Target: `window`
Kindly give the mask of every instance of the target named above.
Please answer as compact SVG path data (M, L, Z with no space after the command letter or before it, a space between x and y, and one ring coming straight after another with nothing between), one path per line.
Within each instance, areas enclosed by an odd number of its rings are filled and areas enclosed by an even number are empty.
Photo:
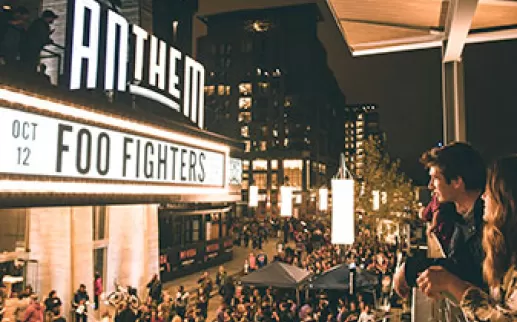
M255 185L259 188L257 189L266 189L267 187L267 173L254 173L253 176Z
M260 170L258 171L265 170L263 171L267 170L267 160L259 159L253 161L253 170L255 171Z
M258 82L258 86L260 89L262 93L267 93L269 87L269 83L265 82Z
M260 151L266 151L267 149L267 142L265 141L260 141Z
M288 147L289 145L289 140L290 139L286 138L284 140L284 147Z
M107 238L107 222L106 207L104 206L100 206L96 207L93 207L93 237L92 237L94 241L103 240Z
M290 96L286 96L284 100L284 107L291 107L292 105L292 97Z
M214 95L215 91L215 86L213 85L208 85L210 86L205 86L205 93L210 96L213 95Z
M218 95L220 96L225 95L225 86L223 85L218 85Z
M278 168L278 160L271 160L271 169L273 170L277 170Z
M249 168L249 160L243 160L242 162L243 170L248 170Z
M242 127L241 128L241 136L245 138L249 138L249 128L248 126L244 126Z
M239 100L239 108L243 110L246 110L251 109L252 104L252 100L251 97L240 97Z
M271 188L274 189L278 189L278 174L276 173L272 173L271 176Z
M262 126L261 129L263 138L264 137L266 137L268 133L268 127L266 126Z
M225 89L226 95L230 95L231 93L231 86L225 86Z
M207 241L219 239L220 237L220 214L218 213L213 213L205 216L206 224L206 239Z
M250 83L243 83L239 84L239 93L243 95L251 95L252 93L252 84Z
M0 225L0 252L14 252L22 248L25 252L26 244L26 240L25 236L27 215L26 209L0 209L0 217L2 221Z
M247 123L251 122L251 113L249 112L240 112L239 114L238 121L241 122Z
M294 187L298 187L301 188L302 186L302 169L303 165L302 160L285 160L283 161L284 171L284 176L287 176L289 179L289 184Z
M245 141L245 152L250 152L251 150L251 142L249 141Z

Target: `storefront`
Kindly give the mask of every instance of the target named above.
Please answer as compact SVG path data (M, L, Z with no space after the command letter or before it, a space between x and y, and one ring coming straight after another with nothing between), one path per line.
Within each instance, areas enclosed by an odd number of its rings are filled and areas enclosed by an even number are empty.
M184 62L185 75L180 75L170 66L150 66L159 82L156 86L146 86L147 79L140 79L133 73L124 74L121 61L127 60L127 69L141 67L137 56L113 58L118 64L113 73L108 73L110 48L92 48L100 39L84 41L72 32L65 58L68 72L61 78L68 79L68 89L12 82L9 75L0 75L0 215L2 222L0 228L0 271L4 281L13 281L12 292L19 291L21 284L30 284L43 298L51 290L56 290L64 305L63 313L69 312L73 294L83 283L93 298L93 280L95 271L103 277L105 292L114 291L114 282L135 287L142 295L151 276L160 272L160 234L174 236L176 231L160 227L160 210L167 209L169 204L182 204L183 211L201 208L217 203L216 211L202 214L205 240L217 231L217 243L205 245L204 254L209 257L222 251L231 254L231 245L225 243L223 236L228 234L226 217L222 220L221 204L230 211L240 198L240 176L230 169L241 161L232 157L242 151L239 143L203 130L203 92L204 70L200 64L170 47L166 51L171 57L170 64ZM106 16L94 2L78 0L68 4L76 16L90 14L90 24L102 16L109 32L119 33L117 46L124 46L123 32L134 31L134 36L144 41L144 32L109 10ZM70 90L85 88L97 93L92 79L104 79L103 85L109 86L109 77L123 97L143 96L138 109L123 100L114 103L100 92L101 96L74 92ZM179 115L173 121L146 112L147 100L161 105ZM84 22L71 19L72 28L88 29ZM167 46L146 33L152 46ZM162 78L166 81L171 93L163 93ZM194 236L194 224L189 220L191 241ZM133 47L136 53L150 47ZM144 60L158 53L151 51ZM189 249L181 249L187 258ZM11 276L20 276L22 282ZM88 37L96 37L91 31ZM98 63L98 75L94 63ZM159 74L166 70L169 75Z

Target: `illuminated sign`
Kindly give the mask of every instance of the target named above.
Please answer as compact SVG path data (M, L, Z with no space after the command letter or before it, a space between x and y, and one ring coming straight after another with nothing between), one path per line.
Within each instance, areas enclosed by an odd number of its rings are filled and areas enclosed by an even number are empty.
M102 9L101 4L94 0L70 0L69 5L67 46L68 50L67 62L70 90L83 88L125 91L157 101L185 115L202 129L204 124L204 85L205 71L203 65L160 40L137 25L131 25L124 17L109 9Z
M231 185L240 185L242 182L242 160L237 158L229 158L228 182Z
M2 152L0 160L0 173L91 179L101 179L113 181L123 181L198 186L225 187L225 152L209 150L205 147L193 146L184 142L118 131L0 107L0 148Z

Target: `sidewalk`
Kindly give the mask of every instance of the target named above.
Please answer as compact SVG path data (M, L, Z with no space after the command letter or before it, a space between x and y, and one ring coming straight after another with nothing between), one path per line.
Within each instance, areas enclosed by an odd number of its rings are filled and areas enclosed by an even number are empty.
M229 276L240 274L243 269L245 260L249 255L250 252L257 254L261 252L267 254L270 263L276 253L277 242L280 240L277 238L269 238L267 243L263 243L263 250L233 246L233 259L223 264ZM195 293L198 287L197 281L201 275L203 271L200 271L168 282L163 284L163 290L173 296L177 291L178 287L181 285L192 295ZM216 318L216 311L222 302L222 297L217 292L213 292L209 304L207 321L211 321ZM215 276L220 266L216 266L206 269L214 282L215 284ZM193 304L192 299L190 304Z

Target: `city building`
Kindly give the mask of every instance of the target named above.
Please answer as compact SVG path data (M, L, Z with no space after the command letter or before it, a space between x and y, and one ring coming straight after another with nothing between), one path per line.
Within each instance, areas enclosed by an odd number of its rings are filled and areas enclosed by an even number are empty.
M316 190L325 185L329 186L329 180L336 172L343 139L343 111L345 99L327 63L327 54L317 35L318 24L322 19L316 4L302 5L230 12L201 17L207 28L207 34L198 39L198 58L206 67L205 101L207 110L207 129L244 142L245 150L243 165L243 202L247 201L248 187L255 184L259 190L259 214L278 214L278 198L280 185L294 186L297 206L294 211L303 213L314 210Z
M374 104L357 104L353 105L347 105L344 109L345 116L344 129L344 142L343 151L345 155L345 161L349 170L354 174L357 179L362 179L363 171L365 164L365 156L364 145L367 140L372 137L377 140L383 140L383 134L380 129L379 122L379 117L378 106Z
M204 67L189 56L153 35L149 16L151 9L139 5L151 2L123 1L44 1L38 10L50 9L58 14L53 39L64 48L62 59L64 68L56 70L52 84L32 70L13 72L21 66L0 67L0 145L2 152L0 164L0 277L12 292L30 284L42 297L54 289L63 302L63 314L69 318L73 294L80 284L85 284L92 300L94 272L101 274L106 294L115 291L114 281L137 288L141 295L145 294L147 281L155 274L161 274L163 280L232 258L232 243L229 228L234 217L235 203L241 199L240 159L236 158L243 151L241 142L204 130L205 115L203 101ZM157 59L162 51L168 59ZM139 39L140 46L129 38ZM188 79L180 70L189 72Z

